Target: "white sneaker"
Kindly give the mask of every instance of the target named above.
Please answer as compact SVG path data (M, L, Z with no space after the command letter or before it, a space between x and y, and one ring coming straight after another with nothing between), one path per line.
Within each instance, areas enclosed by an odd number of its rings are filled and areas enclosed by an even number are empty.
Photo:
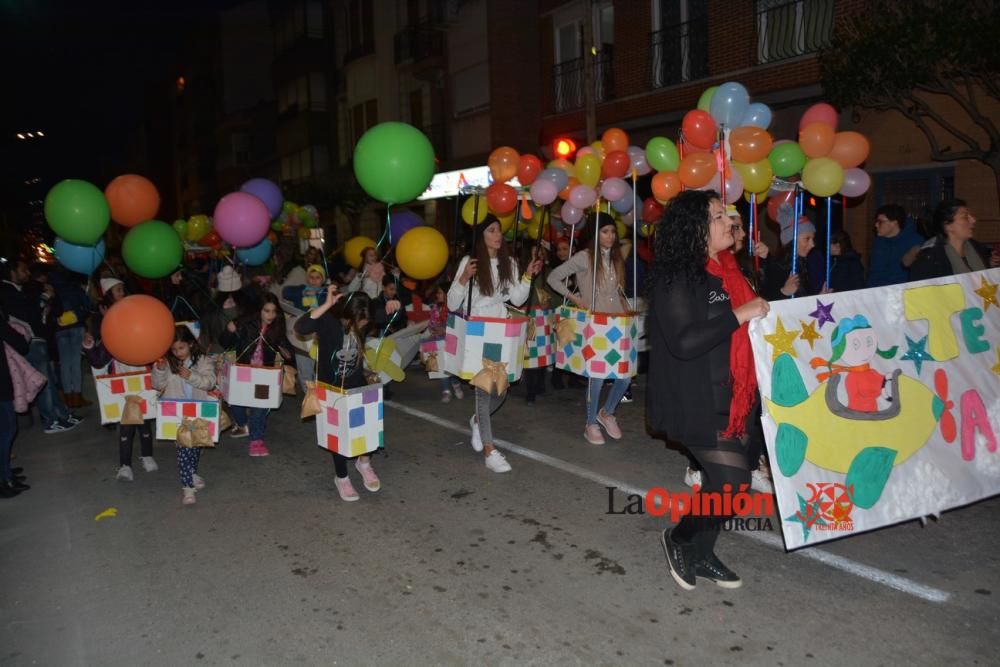
M475 452L482 452L484 447L480 434L477 420L475 414L470 418L469 422L471 430L471 445Z
M443 391L441 395L441 402L444 403L449 403L451 400L451 393L448 391Z
M494 472L499 473L509 472L512 468L503 455L499 450L493 449L489 455L485 457L485 464L487 468Z
M760 492L773 494L774 490L773 483L767 474L761 470L755 470L751 472L751 489Z
M158 471L158 465L155 461L153 457L146 457L144 456L140 458L144 471L148 473Z
M452 389L454 393L455 398L460 400L464 398L464 392L460 384L453 384Z
M121 465L118 470L116 478L121 481L133 481L133 472L130 466Z
M687 486L692 487L695 485L702 486L702 472L693 470L691 468L687 468L684 478L684 482Z

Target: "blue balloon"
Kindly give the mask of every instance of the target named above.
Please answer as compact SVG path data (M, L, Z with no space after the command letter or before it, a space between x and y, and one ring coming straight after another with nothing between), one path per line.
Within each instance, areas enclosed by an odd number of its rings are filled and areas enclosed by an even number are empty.
M278 217L282 210L284 200L280 187L270 180L262 178L253 178L244 183L240 189L241 191L255 196L259 199L267 206L272 220Z
M538 178L544 178L553 181L557 187L557 192L563 190L568 183L569 176L563 169L555 168L549 168L540 172Z
M418 214L408 209L402 209L390 213L390 231L391 243L393 247L408 230L424 225L424 221Z
M742 119L741 126L751 126L763 129L768 129L772 121L772 110L765 104L756 102L749 105Z
M728 128L738 128L741 123L749 105L749 94L744 86L736 82L728 82L719 86L710 104L710 113L717 123Z
M265 263L270 257L272 250L272 246L270 240L265 237L257 245L247 248L241 248L236 250L236 255L239 261L251 266L257 266Z
M622 198L611 203L612 208L619 213L626 213L633 209L633 194L631 186L626 185L626 193Z
M60 264L71 271L87 275L92 274L100 265L104 259L106 248L105 242L102 238L93 246L73 244L60 238L56 238L54 246L56 257Z

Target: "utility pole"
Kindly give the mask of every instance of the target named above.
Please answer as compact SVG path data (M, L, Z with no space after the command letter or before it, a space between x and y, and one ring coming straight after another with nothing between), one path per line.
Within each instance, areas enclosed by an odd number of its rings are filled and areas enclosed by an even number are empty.
M585 115L587 146L597 140L596 131L595 83L594 64L598 53L594 43L594 0L585 0L585 7L583 31L583 95Z

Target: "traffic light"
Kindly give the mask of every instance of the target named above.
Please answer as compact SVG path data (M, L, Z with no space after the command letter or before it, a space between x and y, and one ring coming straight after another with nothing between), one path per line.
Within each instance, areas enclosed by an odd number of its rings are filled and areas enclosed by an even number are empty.
M553 142L553 152L557 158L569 159L576 153L576 145L573 140L565 137L558 137Z

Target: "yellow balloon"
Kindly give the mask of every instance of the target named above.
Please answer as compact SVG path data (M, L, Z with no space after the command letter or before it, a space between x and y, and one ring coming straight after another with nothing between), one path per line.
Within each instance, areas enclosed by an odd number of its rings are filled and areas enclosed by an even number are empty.
M376 246L376 242L371 238L363 236L356 236L346 242L343 251L344 257L348 264L356 269L360 267L362 262L362 251L366 248Z
M602 162L598 157L592 154L587 154L578 158L576 162L576 177L580 183L589 187L595 188L600 179Z
M462 217L466 224L471 225L479 224L484 221L488 213L488 204L485 196L477 196L469 197L464 203L462 209ZM476 207L478 199L478 212ZM476 216L475 222L473 222L474 216Z
M568 160L559 158L551 161L547 164L547 168L557 168L561 169L571 178L576 176L576 172L573 163L569 162Z
M502 233L506 233L513 227L515 220L515 212L512 212L504 216L498 216L498 220L501 225L501 229Z
M597 140L591 144L591 148L594 150L594 154L602 163L605 156L605 152L603 144L601 140Z
M188 222L187 237L188 241L197 242L211 230L211 225L208 216L203 214L192 215Z
M758 205L764 203L767 199L769 195L769 190L762 192L756 193L756 202ZM745 189L744 194L744 198L749 204L751 201L751 192Z
M626 239L631 236L629 233L627 228L624 224L619 218L616 222L616 228L619 239Z
M428 226L414 227L402 235L396 246L396 258L399 266L403 273L416 280L424 280L433 278L443 271L448 261L448 244L445 238L437 229Z
M640 229L640 233L642 237L649 237L653 233L654 225L647 223L643 223Z
M766 158L753 163L743 163L733 162L732 165L742 176L745 191L758 193L765 192L769 189L773 175L772 168L769 161Z

